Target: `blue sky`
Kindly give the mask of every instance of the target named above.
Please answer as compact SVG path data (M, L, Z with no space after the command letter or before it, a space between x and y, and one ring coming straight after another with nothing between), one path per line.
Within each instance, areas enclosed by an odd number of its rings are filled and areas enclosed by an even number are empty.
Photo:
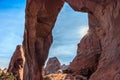
M49 53L49 57L52 57L57 56L58 58L62 64L69 64L69 62L71 62L75 56L76 55L77 45L80 41L81 37L82 38L84 30L86 30L88 25L88 23L87 14L78 12L76 12L67 4L65 4L58 17L54 28L53 31L54 41L50 49ZM22 44L23 38L24 29L25 17L25 8L26 0L0 0L0 36L0 68L4 68L8 66L10 59L16 47L16 45L21 44Z

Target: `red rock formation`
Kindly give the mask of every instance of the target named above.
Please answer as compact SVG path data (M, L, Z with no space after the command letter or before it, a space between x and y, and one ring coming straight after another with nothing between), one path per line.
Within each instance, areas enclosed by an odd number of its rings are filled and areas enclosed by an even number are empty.
M24 71L24 80L43 80L42 77L42 70L45 62L47 58L49 49L52 42L52 28L53 28L58 14L62 7L64 3L62 0L27 0L26 13L25 29L24 36L24 40L23 44L25 53L26 61Z
M79 45L84 47L82 48L78 47L78 53L76 57L72 63L71 62L71 66L75 65L80 72L83 69L79 69L82 67L80 66L84 66L85 68L94 64L98 64L96 69L95 72L91 72L93 73L90 78L90 80L120 80L120 44L120 8L120 0L67 0L67 1L71 6L74 10L85 12L87 12L89 16L89 28L88 38L85 39L85 36L82 40ZM87 54L91 54L91 51L95 51L96 51L96 48L95 48L96 47L100 48L98 47L101 46L101 50L95 53L93 52L92 53L92 54L96 54L99 52L100 52L99 54L101 54L99 60L98 58L97 62L93 61L99 56L94 56L90 55ZM90 38L89 34L96 34L98 36L97 39L100 40L96 42L96 36L95 38L91 38L95 36L93 35ZM77 60L79 62L79 66L78 68L76 64ZM87 44L88 48L87 49L83 46L86 46ZM95 47L91 50L90 51L88 50L92 48L91 47ZM78 59L81 58L81 57L86 59ZM99 46L93 46L94 45L98 44L97 45ZM83 42L86 41L87 41L87 43ZM82 51L82 53L79 53L80 50L80 52ZM89 57L92 57L90 60ZM93 43L91 43L92 40ZM85 50L82 50L83 48ZM87 59L88 63L86 61ZM87 67L85 65L86 65L87 63ZM90 39L91 41L89 41ZM86 63L83 63L84 62Z
M2 70L3 71L1 72L6 74L8 70L9 69L5 68Z
M25 60L23 49L21 45L18 45L16 48L16 49L12 57L9 65L8 72L13 73L13 74L17 79L18 80L23 80L23 71Z
M52 57L51 59L50 57L46 65L45 70L45 74L47 75L48 74L57 73L58 70L61 69L61 65L58 59L56 58L58 57Z
M101 48L99 40L97 36L89 31L89 32L81 41L78 45L77 55L71 63L69 67L70 71L71 69L73 73L74 71L74 75L79 74L84 75L82 76L90 77L90 76L96 69L98 64L99 58L101 52Z
M79 73L82 75L86 76L89 78L90 76L90 80L120 80L120 29L120 23L119 25L120 19L120 0L66 0L71 6L74 10L82 12L87 12L89 17L89 33L83 38L78 46L78 53L77 55L71 64L70 67L74 72ZM52 42L52 27L53 29L58 14L64 3L63 0L27 0L26 13L25 29L23 45L26 60L25 64L24 73L24 80L43 80L42 77L42 71L43 67L48 55L49 48ZM72 67L74 66L75 68Z

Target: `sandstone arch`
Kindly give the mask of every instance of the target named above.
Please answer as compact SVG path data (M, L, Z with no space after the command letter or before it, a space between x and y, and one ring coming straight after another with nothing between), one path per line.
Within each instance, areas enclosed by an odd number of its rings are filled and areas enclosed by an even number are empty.
M78 50L81 50L83 55L87 58L82 60L87 64L87 67L95 67L94 73L90 76L90 80L119 80L120 78L118 75L120 75L120 67L119 69L120 63L120 23L119 25L120 17L120 0L66 0L71 6L74 10L78 11L87 12L89 15L89 27L90 27L89 31L89 35L85 36L82 40L80 44L80 45L85 43L87 47L83 47L85 48L78 47ZM26 13L25 30L24 35L23 48L25 53L26 63L25 61L24 74L24 80L43 80L42 77L42 69L44 65L46 59L47 59L49 48L52 42L52 35L51 31L54 26L57 16L64 3L64 1L60 0L27 0ZM92 60L90 59L94 64L88 64L91 62L87 63L87 60L88 62L90 56L89 55L89 51L87 50L88 55L83 54L87 51L85 49L91 49L94 51L90 53L94 55L98 54L100 56L92 56ZM82 68L86 67L84 63ZM81 54L77 54L80 55L75 57L77 57L81 56ZM95 40L96 44L94 46L94 42ZM74 64L74 60L71 65ZM81 64L81 62L78 63Z

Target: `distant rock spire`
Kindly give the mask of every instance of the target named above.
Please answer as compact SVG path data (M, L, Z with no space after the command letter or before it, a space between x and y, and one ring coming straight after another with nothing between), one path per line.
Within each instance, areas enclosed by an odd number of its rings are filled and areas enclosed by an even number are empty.
M58 57L52 57L51 59L50 57L46 65L45 70L45 71L46 76L47 74L56 73L60 68L61 70L61 65L58 59L56 58Z
M16 48L16 49L12 57L9 65L8 72L14 73L13 74L17 79L18 80L23 80L23 71L25 60L23 49L21 45L18 45Z

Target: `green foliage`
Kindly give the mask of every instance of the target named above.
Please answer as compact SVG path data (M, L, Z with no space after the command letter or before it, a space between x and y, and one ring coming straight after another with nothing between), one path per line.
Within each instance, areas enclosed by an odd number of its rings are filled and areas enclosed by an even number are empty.
M0 80L17 80L12 73L5 72L7 73L2 72L1 74L0 72Z

